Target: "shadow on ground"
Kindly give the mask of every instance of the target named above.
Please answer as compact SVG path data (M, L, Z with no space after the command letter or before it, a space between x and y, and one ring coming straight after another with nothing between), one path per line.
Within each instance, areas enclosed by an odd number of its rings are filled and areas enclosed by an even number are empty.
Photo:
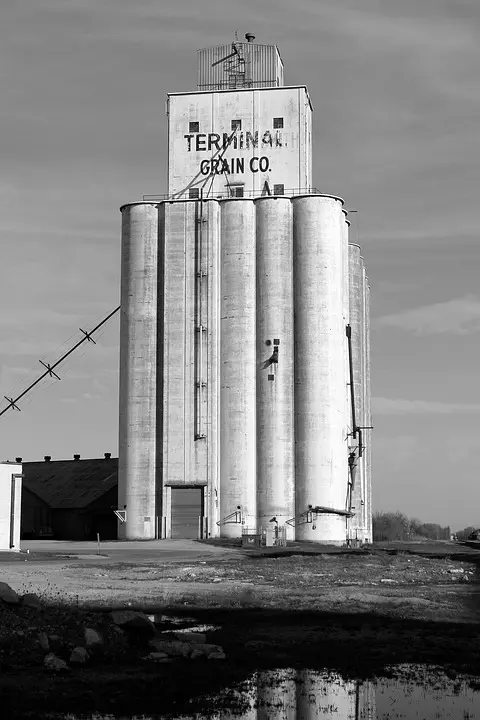
M202 623L220 626L219 630L208 633L208 641L223 646L227 660L178 660L162 665L121 660L107 663L99 656L89 669L75 670L66 675L53 676L41 667L35 669L4 665L0 677L0 697L4 716L9 718L60 717L70 713L89 716L96 712L122 717L145 714L152 717L219 710L218 702L228 703L228 699L217 700L220 692L246 680L254 671L289 668L337 671L347 678L366 679L390 674L387 666L406 663L443 665L449 677L455 678L458 673L480 675L480 624L460 622L428 622L382 617L369 613L286 612L249 608L230 610L190 610L188 615ZM187 617L186 609L174 611Z

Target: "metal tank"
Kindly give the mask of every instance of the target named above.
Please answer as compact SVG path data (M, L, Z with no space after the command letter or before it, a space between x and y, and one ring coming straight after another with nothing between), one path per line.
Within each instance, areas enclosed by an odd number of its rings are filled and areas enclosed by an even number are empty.
M293 286L293 273L292 204L289 198L263 198L256 201L257 271L256 285L257 399L257 508L259 529L286 527L288 540L294 538L295 501L294 496L295 471L294 456L294 418L293 414L294 388Z
M157 284L158 210L156 204L146 203L135 203L122 206L121 305L120 348L118 510L126 510L126 521L119 524L119 538L131 540L155 538L156 524L155 517L156 451L157 329Z
M242 529L256 531L257 506L256 493L256 293L255 207L253 200L241 199L221 202L221 269L220 362L220 537L241 537Z
M365 426L364 409L363 371L364 365L364 333L363 312L364 298L363 263L361 256L361 250L359 245L352 243L349 246L350 315L352 364L353 370L354 410L356 427ZM365 481L364 476L364 456L359 457L359 444L360 436L357 430L355 436L349 437L349 443L355 454L354 483L351 492L351 508L355 515L349 522L349 532L352 539L362 540L364 536Z
M295 393L296 539L341 544L346 540L346 503L348 472L347 451L345 433L345 388L346 382L344 348L343 252L342 248L343 228L342 200L332 196L293 197L295 348Z

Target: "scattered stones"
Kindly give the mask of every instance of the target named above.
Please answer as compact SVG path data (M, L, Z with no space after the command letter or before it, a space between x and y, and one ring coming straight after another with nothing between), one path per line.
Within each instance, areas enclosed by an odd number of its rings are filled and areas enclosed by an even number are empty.
M44 664L47 669L51 671L60 672L69 670L67 663L52 653L49 653L44 660Z
M20 604L20 597L8 584L4 582L0 582L0 599L7 604L16 605Z
M38 642L42 650L47 653L49 652L50 648L49 638L45 632L42 632L38 634Z
M87 650L84 647L78 646L72 650L69 660L70 664L75 665L85 665L89 659L89 655Z
M36 594L32 593L26 593L21 599L21 603L23 606L32 608L37 610L41 610L43 606L40 600Z
M449 573L452 574L462 574L464 573L464 569L462 568L451 568L453 569L449 569Z
M103 640L100 634L95 630L91 628L85 628L84 633L85 643L87 648L94 651L100 649L103 644Z

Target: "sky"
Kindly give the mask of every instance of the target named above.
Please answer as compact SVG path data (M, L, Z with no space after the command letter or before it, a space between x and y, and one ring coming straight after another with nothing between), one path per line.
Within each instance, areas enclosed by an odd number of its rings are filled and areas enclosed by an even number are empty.
M361 243L372 292L373 497L375 510L399 510L410 516L458 528L480 524L480 479L476 464L480 422L479 353L480 311L478 228L480 77L480 17L476 0L190 0L4 0L0 14L0 216L0 397L18 394L43 371L38 359L52 363L72 344L119 304L120 256L120 204L166 191L166 93L196 89L196 49L231 41L235 30L255 33L258 42L278 44L285 66L285 84L307 84L314 106L314 186L344 198L352 214L351 241ZM59 371L61 381L45 380L20 403L21 412L10 411L0 417L0 458L38 460L47 454L57 458L102 456L104 452L118 453L118 315L98 334L96 346L86 343Z

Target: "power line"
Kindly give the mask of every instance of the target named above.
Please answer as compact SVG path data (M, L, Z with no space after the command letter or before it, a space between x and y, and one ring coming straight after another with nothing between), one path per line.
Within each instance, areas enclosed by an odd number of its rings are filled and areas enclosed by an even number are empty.
M16 398L11 398L4 396L9 404L4 409L0 411L0 417L11 409L20 411L17 402L25 396L31 390L47 376L51 378L60 380L60 377L53 371L81 345L85 342L89 342L96 344L92 336L95 332L107 322L115 313L119 311L121 306L119 306L114 310L90 331L86 331L79 327L79 329L83 335L82 339L79 341L58 360L52 365L42 361L39 361L47 370L41 375L22 392Z

